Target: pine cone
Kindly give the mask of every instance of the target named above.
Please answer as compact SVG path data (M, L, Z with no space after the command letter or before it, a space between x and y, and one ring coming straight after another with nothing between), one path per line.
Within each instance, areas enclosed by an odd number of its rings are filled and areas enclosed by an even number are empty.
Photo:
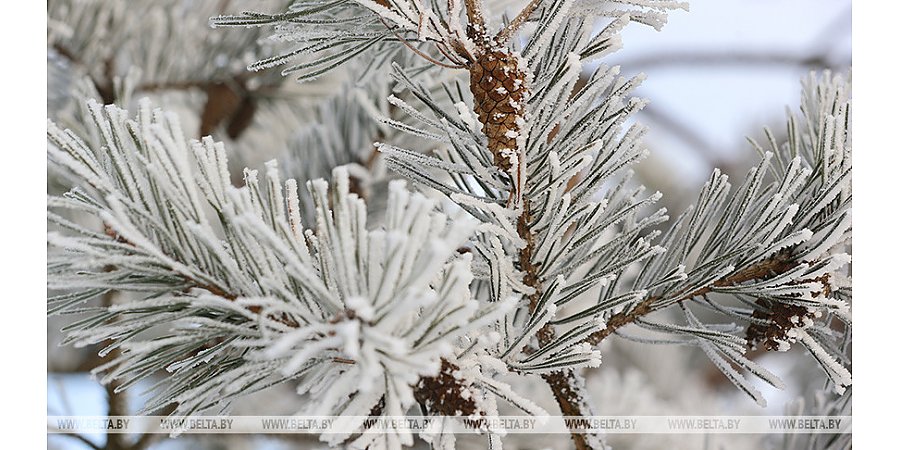
M429 414L449 416L469 416L478 413L478 407L472 392L473 387L464 380L458 378L453 374L460 368L443 358L440 373L433 377L424 377L419 380L414 393L416 400L427 407Z
M524 122L525 104L530 94L524 60L519 56L501 48L490 48L478 56L470 68L470 89L474 97L474 109L483 127L483 131L488 139L488 147L493 155L494 165L508 172L517 153L517 138L522 131L522 126Z
M756 303L769 309L770 313L759 310L754 310L752 317L769 321L767 325L752 323L746 330L746 341L751 348L762 343L767 351L785 351L790 348L790 344L796 341L796 333L792 330L806 328L812 325L814 320L821 316L821 312L803 306L758 299ZM828 273L820 277L813 279L820 282L824 287L822 292L813 293L813 298L821 295L830 296L831 292Z
M746 329L746 340L751 347L762 344L767 351L785 351L790 348L790 344L796 341L795 328L803 329L811 326L813 321L819 317L817 313L802 306L775 302L769 307L772 313L765 313L758 310L753 312L753 317L770 321L767 325L753 323ZM756 304L763 304L761 299Z

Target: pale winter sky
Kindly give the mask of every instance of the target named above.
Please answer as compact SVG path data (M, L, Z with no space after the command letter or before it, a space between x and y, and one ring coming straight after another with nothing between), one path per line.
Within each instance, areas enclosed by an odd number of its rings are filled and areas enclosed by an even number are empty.
M692 0L689 13L680 11L671 14L665 28L659 33L648 27L630 26L623 33L624 48L609 58L606 63L622 64L624 73L644 72L649 76L638 93L651 101L652 105L694 130L713 151L726 158L735 151L751 151L743 137L765 124L775 127L783 123L785 105L796 106L799 98L799 80L809 69L796 65L778 64L707 65L703 64L659 65L636 68L627 64L652 56L687 52L699 54L715 53L735 55L749 53L793 56L799 59L823 54L829 62L845 69L850 60L851 0ZM697 156L698 149L692 149L679 139L673 141L665 129L644 117L643 122L650 126L650 140L653 150L698 182L708 176L710 166Z

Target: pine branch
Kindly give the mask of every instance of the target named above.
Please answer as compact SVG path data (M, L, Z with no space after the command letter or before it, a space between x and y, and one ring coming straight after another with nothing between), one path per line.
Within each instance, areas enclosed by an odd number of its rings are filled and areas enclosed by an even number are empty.
M480 47L470 68L470 89L474 97L475 111L487 137L487 146L493 156L494 165L502 171L509 173L513 180L513 189L507 202L507 207L517 214L516 225L518 236L524 243L518 254L518 264L524 275L523 284L533 291L528 296L529 312L534 315L543 292L543 284L539 275L539 268L533 260L536 238L531 228L531 200L523 195L527 182L526 162L527 158L523 144L525 105L531 97L531 80L521 68L525 66L524 60L509 49L499 46L515 28L505 28L496 36L488 38L483 35L481 28L472 29L470 24L470 36ZM582 416L591 415L590 411L583 410L584 403L581 399L586 393L573 384L574 372L569 369L542 374L543 379L548 383L563 414L569 416ZM552 325L547 323L537 332L539 347L548 346L555 338ZM590 441L582 434L572 432L571 437L578 449L592 448ZM537 3L525 6L523 21L528 17Z
M469 23L470 28L475 32L480 33L484 33L485 29L485 20L482 8L482 0L465 0L465 10Z
M70 26L59 31L50 25L48 47L90 81L103 104L128 101L117 97L123 94L174 91L204 90L208 100L202 114L209 117L214 110L217 122L202 116L199 137L207 135L223 122L229 136L234 139L241 136L255 116L258 97L279 87L284 79L272 71L259 73L248 73L244 65L233 63L249 54L265 56L272 44L260 45L252 35L259 33L252 31L247 35L228 35L210 30L206 25L210 15L227 6L229 2L202 2L188 6L172 0L82 3L69 0L53 0L48 6L48 17ZM223 110L221 98L230 96L228 92L214 91L221 84L228 84L239 98L234 107ZM169 20L162 17L176 17L185 21L177 27L168 27ZM131 63L126 76L116 67ZM255 78L252 89L247 89L247 80ZM128 84L133 75L141 80L132 85Z
M481 130L487 137L487 148L491 154L493 165L502 173L508 174L509 184L505 216L511 216L513 225L504 225L505 229L512 228L519 249L516 262L522 273L521 290L528 299L529 311L533 317L549 317L541 305L545 305L543 272L549 270L534 261L535 254L548 244L545 229L540 240L532 228L541 222L532 216L532 195L525 195L528 189L537 189L527 175L530 157L524 143L542 142L543 138L530 135L526 125L524 105L532 101L531 82L527 73L520 69L536 62L526 62L510 49L496 44L497 39L484 37L476 33L469 35L477 46L470 68L470 89L474 98L474 108ZM558 371L551 370L541 374L548 380L561 408L569 415L589 415L580 399L584 392L567 384L575 375L570 369ZM543 348L560 350L559 345L564 341L557 339L550 323L544 320L536 333L540 348L527 350L526 354L535 355L548 354ZM571 55L562 68L548 67L542 81L566 86L557 73L550 79L553 69L575 74L573 83L577 81L577 70L580 66ZM399 159L389 155L388 162L400 165L405 173L413 173L424 180L431 177L414 169ZM556 138L561 126L550 126L554 136L546 140L564 147L570 143ZM577 434L573 436L579 447L591 444L584 437ZM574 170L560 180L564 184L576 178ZM542 117L558 120L563 116L551 112ZM553 14L559 14L564 5L557 3ZM421 89L410 82L406 84L415 92ZM545 365L531 363L531 367L553 367L549 363ZM586 186L596 182L596 178L584 180ZM597 92L598 81L593 79L593 92ZM623 93L631 89L631 84L622 86ZM633 104L622 109L626 112L637 105ZM543 214L551 214L545 209L550 205L543 205ZM477 216L476 209L466 208ZM433 108L436 114L442 114L437 108ZM555 184L559 175L553 174ZM557 91L548 98L560 95ZM581 361L590 358L583 354ZM428 183L433 187L440 188L437 184ZM424 99L424 93L417 95Z
M589 395L582 386L577 385L574 380L577 376L573 370L568 369L543 374L542 377L550 388L563 416L580 417L594 415L591 411L585 410L586 406L585 400ZM528 296L529 312L534 314L543 293L543 284L540 280L537 267L533 263L532 258L535 242L535 238L528 224L532 222L530 215L530 203L529 199L524 199L521 214L518 219L517 225L519 236L527 243L519 252L519 263L524 273L524 284L532 288L534 292ZM539 346L546 346L554 340L555 334L554 327L547 322L537 333ZM591 443L586 434L572 432L570 436L577 450L586 450L598 448Z
M523 194L525 183L525 155L517 136L523 132L519 123L524 121L523 106L530 95L528 83L525 74L515 69L519 59L507 50L489 49L476 56L476 61L470 70L471 88L476 104L475 110L488 138L488 147L493 154L495 164L499 169L509 172L514 179L514 188L507 203L509 207L520 211L516 221L518 235L526 243L519 251L518 263L524 274L523 283L534 291L528 296L529 311L533 314L543 293L543 287L538 274L538 268L531 259L535 248L535 237L529 225L533 220L530 213L531 203ZM542 375L543 379L548 383L563 414L567 416L584 416L591 415L589 411L583 411L580 397L585 394L570 383L575 374L570 370L561 370ZM554 339L553 327L548 323L538 331L539 346L546 346ZM582 450L591 448L585 435L572 432L571 437L577 449ZM501 86L501 95L495 96Z
M530 0L514 18L497 34L496 39L498 43L505 44L513 34L517 32L523 24L524 25L530 19L531 15L535 10L544 0Z
M471 218L451 218L436 210L436 203L420 194L410 194L399 181L391 184L383 226L370 230L366 225L365 204L351 192L347 169L336 169L332 191L322 179L307 184L316 206L315 231L301 226L296 182L290 180L282 185L276 164L270 163L262 186L255 171L245 171L245 187L230 187L224 149L209 139L191 143L194 161L188 160L188 147L173 116L151 111L144 101L137 120L128 119L124 111L91 103L95 127L108 133L104 145L93 149L70 132L49 125L48 154L52 167L71 176L80 185L64 196L49 199L50 208L88 209L105 220L107 233L95 233L47 213L62 229L47 236L53 250L50 257L51 289L77 285L84 291L48 299L55 310L70 314L87 313L91 316L72 325L68 340L85 343L114 342L107 349L121 348L113 360L94 370L119 391L163 369L170 374L144 407L148 412L174 403L178 414L193 414L270 385L298 377L309 386L325 373L333 388L310 393L324 398L310 405L311 411L363 415L383 399L385 415L401 415L413 404L417 385L444 362L466 374L461 385L480 410L492 404L483 398L495 390L506 393L510 387L482 375L478 367L454 363L454 344L495 323L515 306L513 299L487 305L471 297L470 256L456 251L476 226ZM109 308L81 310L77 305L109 289L135 292L140 299ZM162 338L147 340L142 333L169 324ZM336 443L349 439L348 435L329 437ZM396 430L402 440L411 439L406 431ZM200 207L202 197L214 213Z
M849 324L848 294L841 290L840 269L850 261L840 248L850 235L849 90L839 78L808 82L801 121L790 117L787 142L781 145L767 132L768 150L753 142L764 158L732 195L727 177L715 170L693 206L663 234L666 210L652 207L661 197L634 186L628 168L643 156L643 127L624 125L646 102L631 96L643 77L622 78L617 68L601 66L581 80L585 64L619 48L619 31L630 20L661 27L667 10L684 6L670 1L619 2L621 10L569 0L531 1L505 28L488 30L487 11L479 0L420 3L412 0L331 2L297 0L286 12L216 17L211 23L224 26L278 25L278 36L298 48L250 65L254 71L305 58L282 71L308 81L353 60L365 69L357 83L370 83L383 64L393 65L392 83L321 105L308 125L294 143L303 178L283 182L277 164L269 162L264 177L245 169L242 187L233 187L222 144L185 140L174 117L142 103L136 118L117 108L90 104L85 110L84 136L49 125L49 164L77 186L48 200L50 289L76 289L47 299L50 312L88 315L67 328L67 342L106 343L115 360L97 369L111 389L121 390L165 369L146 410L175 404L179 414L195 414L272 385L296 379L310 415L341 414L345 433L321 437L332 445L371 447L413 445L413 436L400 428L378 436L350 416L405 415L418 405L427 415L464 415L475 420L497 416L499 398L531 415L547 414L500 379L539 374L565 416L593 415L581 369L600 365L598 343L630 324L679 337L647 341L697 345L726 377L762 405L765 399L739 372L740 368L778 388L784 382L743 354L748 343L781 350L793 343L807 347L838 390L850 385L851 375L831 338L838 333L814 322L823 314ZM201 129L224 125L239 132L253 116L255 103L242 79L191 86L208 92ZM376 140L388 169L438 191L472 217L451 217L432 199L392 181L385 206L371 218L363 198ZM751 324L742 337L739 326L701 323L692 304ZM100 309L80 306L110 291L132 291L135 300ZM57 210L74 210L100 218L108 232L98 232L68 220ZM650 321L650 313L678 304L687 324ZM522 50L510 36L532 19L537 26ZM577 449L602 448L599 437L570 433ZM464 67L469 90L455 73L440 69ZM613 18L597 33L594 18ZM441 438L424 432L420 437L435 446Z
M784 252L738 272L717 280L710 285L689 293L674 295L679 303L709 294L716 287L736 286L742 283L754 280L761 280L784 273L796 267L798 263L790 258L790 252ZM619 329L656 310L654 305L663 297L653 296L643 300L630 309L613 315L606 321L607 327L593 334L585 341L595 346L614 333Z
M574 379L578 376L573 370L562 370L549 373L541 376L549 385L563 416L577 417L594 416L593 412L587 409L585 401L590 395L583 386L579 386ZM582 432L571 432L570 437L577 450L594 450L604 448L592 440L590 435Z

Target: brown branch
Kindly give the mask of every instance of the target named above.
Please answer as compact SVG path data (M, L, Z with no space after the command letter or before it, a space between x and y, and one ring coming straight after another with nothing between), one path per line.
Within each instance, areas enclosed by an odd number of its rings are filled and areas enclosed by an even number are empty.
M454 55L454 51L459 51L457 50L451 50L447 43L441 42L436 42L435 46L439 52L456 66L458 66L453 68L464 68L468 67L469 63L465 58L461 59ZM467 54L464 51L462 54L463 55Z
M115 391L121 384L118 380L113 380L103 386L107 395L108 413L108 417L125 416L129 415L126 400L123 393ZM126 441L124 434L112 433L107 433L107 441L104 450L127 450L131 448ZM111 351L109 356L113 359L117 357L119 353L118 349Z
M583 411L581 406L587 406L582 402L578 400L587 394L580 391L579 386L582 385L575 380L576 375L573 370L564 370L542 375L542 377L551 389L558 404L563 416L583 416L594 415L589 411ZM587 438L588 434L576 433L572 432L570 436L577 450L592 450Z
M215 295L226 299L234 301L240 296L227 292L223 289L215 285L205 284L185 276L184 279L193 285L192 287L200 288L206 290Z
M214 295L233 301L237 300L240 294L232 293L221 287L213 284L202 282L185 274L179 274L179 277L191 285L182 290L185 292L192 288L199 288L207 291ZM120 235L108 224L104 224L103 232L105 234L118 242L134 246L134 244L125 239ZM272 319L280 322L290 327L295 328L299 327L299 324L284 312L279 318L272 317ZM262 308L258 306L251 306L246 309L255 314L262 314ZM104 296L104 306L110 306L107 302L111 301ZM105 294L110 295L111 293Z
M202 283L187 277L184 277L186 281L194 285L192 287L204 289L215 295L235 302L239 295L228 292L217 286ZM279 317L269 317L271 319L293 328L297 328L301 325L285 313L284 313ZM262 314L262 307L254 305L247 308L251 313L258 314Z
M438 66L451 69L460 69L465 67L461 65L449 65L433 58L412 45L403 37L398 34L395 28L390 26L384 19L379 16L379 19L383 24L401 43L420 57Z
M508 40L523 24L527 22L533 12L542 1L543 0L531 0L517 15L513 20L496 35L495 40L500 44L505 44Z
M830 61L827 55L820 53L804 56L800 54L781 52L736 51L718 52L678 51L674 52L661 52L642 55L642 56L621 61L620 66L625 67L630 67L635 70L642 70L655 67L696 66L783 66L793 66L817 68L826 68L836 65L836 61Z
M527 198L523 198L523 211L518 220L517 229L519 235L527 244L519 251L519 262L521 270L525 272L523 283L535 290L529 297L529 311L533 314L542 293L542 283L538 274L539 266L533 263L532 257L534 249L535 239L529 225L531 220L530 209L530 202ZM578 390L579 383L573 382L577 374L572 370L561 370L541 375L550 388L563 416L583 416L592 415L590 411L583 411L582 406L586 405L579 399L586 394ZM539 330L537 334L539 346L543 347L551 343L555 336L554 328L548 323ZM577 450L591 450L586 434L572 433L570 435Z
M470 28L471 27L478 28L481 32L485 32L485 22L483 14L481 0L465 0L466 13Z
M150 433L142 433L137 440L130 444L126 434L106 433L106 442L102 447L91 442L79 434L65 434L80 440L96 450L141 450L147 447L156 437ZM126 416L130 414L127 399L124 393L117 391L122 384L119 380L113 379L103 386L107 396L107 417ZM114 360L122 354L120 348L116 347L103 357L94 359L92 369L108 361ZM110 291L101 297L100 304L107 308L112 306L118 293L117 291Z
M251 125L257 109L256 93L272 87L272 84L263 85L251 92L246 87L247 78L253 75L238 73L224 81L210 80L179 80L146 82L135 87L135 92L182 91L193 89L203 90L208 97L201 114L199 135L204 136L209 134L221 124L225 123L227 135L236 140ZM100 96L103 104L112 104L117 100L114 88L115 68L113 57L105 61L102 75L96 77L88 73L89 78ZM60 44L54 44L52 48L56 53L65 58L71 63L85 68L77 54ZM276 87L281 83L274 83Z
M543 283L539 275L540 266L533 261L533 255L535 247L535 237L531 227L532 217L530 211L530 199L518 192L511 195L510 204L514 198L521 198L522 211L517 220L517 232L526 244L519 252L519 267L524 272L523 283L535 291L529 295L529 313L534 314L543 291ZM577 376L574 370L569 369L551 372L542 375L542 379L547 383L551 390L563 416L591 416L593 412L582 410L588 406L582 399L587 393L581 391L582 384L575 381ZM554 327L548 323L537 332L538 343L540 347L550 344L555 337ZM588 450L592 448L585 434L572 432L570 436L577 450ZM517 191L524 188L524 176L520 169L516 185ZM523 167L524 162L520 160L518 167ZM523 152L519 150L520 159L524 157Z
M90 75L87 69L88 77L105 105L115 102L115 94L113 85L113 76L115 71L113 58L109 57L103 64L103 79L99 80ZM58 43L54 43L52 47L57 54L67 60L72 64L78 66L85 67L79 56L69 49Z
M797 262L792 260L789 252L783 252L772 257L726 277L718 280L706 287L687 293L676 293L673 297L678 298L678 303L708 294L718 287L734 286L746 282L759 279L764 279L774 274L779 274L796 267ZM652 296L640 302L632 309L613 315L606 323L606 328L590 335L585 341L595 346L622 327L655 310L654 304L664 298L659 296Z

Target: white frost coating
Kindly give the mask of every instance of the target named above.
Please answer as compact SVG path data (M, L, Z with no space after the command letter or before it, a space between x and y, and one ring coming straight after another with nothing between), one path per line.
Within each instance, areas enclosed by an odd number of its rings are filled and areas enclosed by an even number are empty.
M544 52L547 47L552 41L553 36L567 16L569 12L576 0L562 0L554 2L548 12L548 19L543 20L538 34L532 37L533 41L528 48L530 54L524 56L529 56L534 53L540 54Z
M499 382L490 378L481 376L480 381L485 384L486 388L495 394L528 414L535 416L547 416L548 412L532 401L520 394L515 392L508 384Z
M711 360L724 375L734 384L740 388L752 398L753 398L760 407L766 407L767 402L758 389L751 384L725 360L716 352L716 348L711 344L702 339L697 339L696 341Z
M558 153L554 151L550 151L548 154L548 158L550 163L551 174L553 178L558 179L561 173L561 165Z
M805 277L812 278L818 278L824 275L832 272L850 263L852 258L849 254L843 253L838 253L822 259L818 263L814 264L808 272L804 274Z
M519 356L518 354L526 345L530 344L531 339L536 335L538 331L554 318L558 309L555 304L548 302L542 311L536 311L532 316L532 318L509 348L504 352L504 356L508 358L513 358Z
M420 438L431 445L431 448L438 450L454 450L456 447L456 438L454 433L450 430L444 431L448 428L452 427L451 422L455 419L442 417L438 417L428 423L427 428L419 433Z
M813 235L811 231L807 229L803 229L787 236L773 243L763 250L754 255L751 259L758 259L772 256L773 255L784 249L798 245L811 239Z
M402 16L391 9L389 9L371 0L352 0L382 17L395 23L405 29L411 31L419 31L419 27L416 21L411 20L412 15L408 11L408 7L403 9L407 9L407 14ZM401 1L393 4L402 6L406 3Z
M511 167L510 172L516 173L516 168L519 164L519 160L518 153L513 149L507 148L503 148L499 150L500 155L506 158L508 162Z
M449 21L449 32L452 36L452 38L462 43L468 54L473 55L477 54L477 49L475 45L468 36L466 29L461 20L463 13L463 6L464 0L448 0L449 9L448 13Z
M413 386L420 376L435 375L441 357L449 356L451 339L473 327L478 328L506 313L502 307L497 313L477 314L478 304L469 299L468 284L471 280L467 259L447 265L433 263L446 260L471 232L473 224L465 219L448 224L444 215L409 213L433 206L433 202L419 195L409 195L401 183L392 183L387 214L387 239L382 240L383 252L368 251L369 258L379 258L362 265L337 253L329 258L328 252L340 249L349 236L342 228L355 222L345 214L354 214L341 199L347 197L346 172L336 171L337 185L341 188L334 203L333 221L319 213L318 248L331 271L346 279L361 276L359 270L365 267L385 266L381 282L369 283L370 292L344 298L346 310L327 322L303 327L285 334L276 347L268 347L268 357L289 357L288 372L311 362L343 368L342 372L329 380L330 387L310 392L317 399L315 413L330 413L339 406L335 392L346 388L345 396L358 392L374 392L402 408L410 407ZM419 239L405 239L404 233L429 235L433 245L418 246ZM441 273L451 283L438 292L429 286ZM358 413L365 416L374 405L360 404ZM328 393L319 399L317 392ZM392 287L383 283L391 279Z
M601 357L600 352L584 341L591 334L604 328L606 323L597 318L574 327L566 333L528 355L524 355L517 361L509 361L510 366L524 372L539 374L549 373L558 370L560 366L571 368L596 367L601 364Z
M501 205L494 203L488 203L473 197L461 194L452 194L450 199L462 205L467 205L482 211L494 219L493 223L483 223L479 227L488 227L484 229L492 230L515 244L519 248L524 247L525 242L518 234L515 222L516 217L515 212Z
M209 140L188 146L175 137L159 138L163 128L154 126L153 120L170 120L170 116L145 114L144 130L153 130L158 139L150 147L155 164L126 168L166 189L157 195L171 196L169 207L185 217L210 214L195 221L159 223L156 214L117 189L114 168L97 164L82 144L50 126L49 135L59 144L47 146L52 160L69 167L101 192L98 215L122 242L111 251L95 249L87 239L48 233L48 244L69 249L59 264L84 264L85 256L100 266L127 264L152 276L191 280L201 287L170 296L119 305L113 312L129 312L132 308L166 308L190 298L195 309L222 313L213 317L186 316L178 322L195 334L154 341L131 341L123 361L136 361L158 350L178 354L178 346L195 345L199 333L227 330L243 337L235 343L251 362L266 365L259 377L277 373L309 375L301 389L317 400L312 405L316 412L367 415L381 398L386 397L386 412L401 414L414 402L411 389L421 376L436 374L441 358L452 356L455 341L469 332L487 329L515 308L518 299L483 305L471 298L471 255L457 256L456 249L465 244L477 225L471 218L450 219L434 209L437 202L407 191L403 182L391 183L384 231L367 231L363 201L350 194L348 170L335 169L333 190L321 179L307 183L316 206L316 233L301 226L297 181L282 182L276 162L267 163L264 187L256 170L244 170L245 188L235 188L228 183L223 147ZM236 395L247 387L234 381L246 376L247 365L207 380L178 398L187 407L194 407L219 396ZM74 338L85 344L153 326L152 318L135 317L95 329L74 332ZM164 365L178 378L199 364L216 362L220 353L203 350L191 359ZM216 213L200 210L192 197L194 187L209 200ZM230 317L257 323L248 335L240 324L221 323L214 317ZM176 253L165 239L175 232L188 244ZM107 138L125 144L142 137L122 134ZM148 186L136 183L122 183L121 188L134 193ZM230 232L225 239L210 225L217 221ZM138 161L139 154L123 155L122 164ZM106 133L125 133L123 126L107 126ZM196 170L179 158L195 158ZM137 152L136 145L121 150ZM115 114L116 120L125 120L124 114Z
M464 102L458 102L454 104L454 105L460 118L470 129L479 131L482 130L482 124L474 117L473 112L469 106L469 105Z
M809 241L798 248L798 252L802 254L805 261L811 261L815 260L841 242L846 238L846 232L852 227L851 218L849 211L839 222L832 226L824 228L815 234Z
M818 361L829 377L835 384L834 388L836 393L841 394L852 384L852 374L832 356L813 338L803 330L798 330L797 333L798 340L802 342Z

